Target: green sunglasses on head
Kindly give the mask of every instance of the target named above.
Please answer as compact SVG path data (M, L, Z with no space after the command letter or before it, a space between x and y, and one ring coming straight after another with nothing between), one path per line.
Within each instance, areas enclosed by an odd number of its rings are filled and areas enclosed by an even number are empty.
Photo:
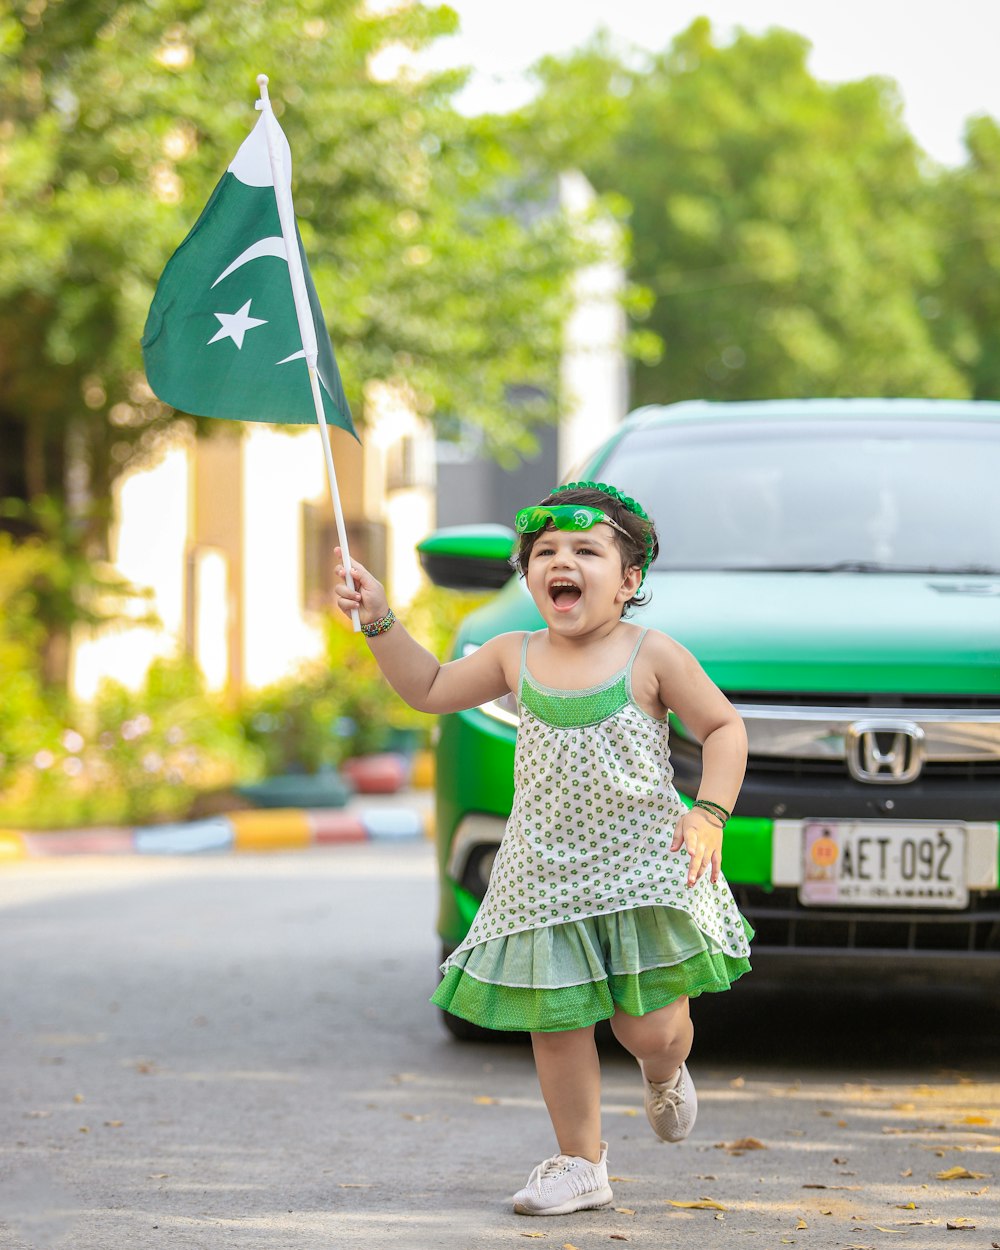
M568 532L588 530L601 523L605 523L629 538L633 537L620 525L598 508L582 505L562 505L546 506L536 505L519 510L515 517L515 529L518 534L533 533L543 529L550 525L557 530Z

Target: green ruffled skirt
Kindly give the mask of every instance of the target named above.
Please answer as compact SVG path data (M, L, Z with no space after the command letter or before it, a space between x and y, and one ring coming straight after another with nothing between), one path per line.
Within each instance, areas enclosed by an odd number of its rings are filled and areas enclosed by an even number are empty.
M681 998L725 990L751 967L748 959L725 954L712 946L691 918L683 910L650 905L494 938L454 957L431 1001L448 1012L488 1029L508 1031L559 1031L585 1027L613 1016L616 1007L632 1016L641 1016ZM748 941L754 936L746 919L742 919Z

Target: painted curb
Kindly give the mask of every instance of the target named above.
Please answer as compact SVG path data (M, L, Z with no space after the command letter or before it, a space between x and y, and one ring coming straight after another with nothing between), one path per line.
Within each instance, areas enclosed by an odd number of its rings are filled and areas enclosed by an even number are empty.
M401 840L431 836L433 813L421 807L364 806L356 810L336 809L250 809L188 822L130 828L97 828L36 832L0 829L0 866L36 858L98 854L182 855L279 852L383 840Z

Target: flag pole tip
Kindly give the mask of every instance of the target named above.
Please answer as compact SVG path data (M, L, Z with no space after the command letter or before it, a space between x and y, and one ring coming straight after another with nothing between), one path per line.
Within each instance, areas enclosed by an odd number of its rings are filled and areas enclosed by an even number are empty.
M264 88L268 86L269 80L268 76L262 73L257 76L256 80L257 84L260 88Z

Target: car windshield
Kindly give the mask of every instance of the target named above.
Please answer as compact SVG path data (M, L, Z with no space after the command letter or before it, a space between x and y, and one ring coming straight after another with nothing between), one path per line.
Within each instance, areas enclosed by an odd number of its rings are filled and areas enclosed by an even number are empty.
M742 420L735 424L708 418L703 425L657 426L628 432L595 474L640 500L658 524L661 550L655 569L803 570L977 572L1000 571L1000 510L996 495L1000 474L1000 428L980 422L911 423L847 420L802 423Z

